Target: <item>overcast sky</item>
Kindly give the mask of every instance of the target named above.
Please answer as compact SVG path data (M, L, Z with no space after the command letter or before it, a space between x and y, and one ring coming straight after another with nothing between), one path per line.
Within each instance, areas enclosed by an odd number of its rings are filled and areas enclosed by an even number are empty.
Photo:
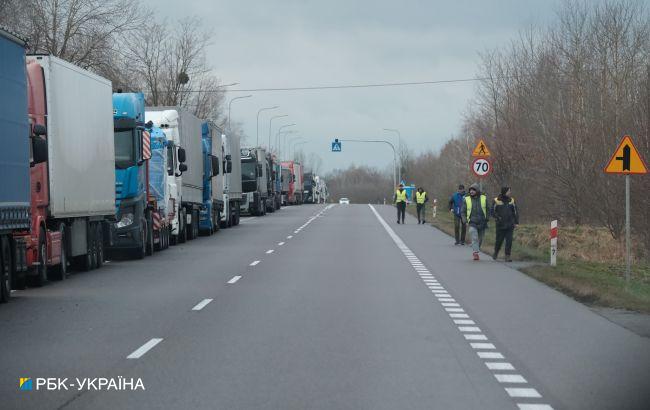
M476 75L479 52L505 45L531 24L544 26L554 19L558 0L516 0L340 1L155 0L146 0L160 16L173 19L180 16L199 15L214 29L214 41L209 50L208 58L223 83L239 82L239 89L442 80L470 78ZM279 105L279 109L262 113L260 121L260 143L267 145L270 113L290 115L273 122L273 134L281 124L296 123L297 134L310 142L301 146L307 152L315 152L323 159L323 171L346 167L352 163L384 168L393 161L388 146L365 144L343 143L343 153L330 153L332 138L385 138L397 142L396 137L381 130L385 128L399 128L404 142L416 153L427 149L438 150L449 137L458 135L463 115L474 94L475 83L456 84L317 91L255 92L253 98L233 102L232 117L243 125L249 144L254 144L256 137L256 116L258 108ZM227 98L248 94L233 92Z

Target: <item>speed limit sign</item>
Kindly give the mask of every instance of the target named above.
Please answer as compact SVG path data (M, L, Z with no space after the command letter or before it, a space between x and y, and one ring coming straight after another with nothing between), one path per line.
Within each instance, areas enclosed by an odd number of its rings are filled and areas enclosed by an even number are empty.
M472 170L474 174L478 177L485 177L492 172L492 163L486 158L476 158L472 164Z

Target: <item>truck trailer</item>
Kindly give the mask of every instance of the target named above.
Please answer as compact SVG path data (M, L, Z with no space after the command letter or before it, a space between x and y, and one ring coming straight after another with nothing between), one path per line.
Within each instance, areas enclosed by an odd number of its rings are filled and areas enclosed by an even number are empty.
M281 163L282 197L282 205L287 205L295 203L294 187L295 176L294 169L294 161L285 161Z
M3 187L0 191L0 303L8 302L12 289L22 289L25 284L25 272L27 268L27 252L32 250L31 233L31 213L30 166L34 166L47 160L47 146L45 140L35 134L45 134L44 122L39 123L30 121L28 114L28 86L25 55L25 42L11 33L0 29L0 53L3 57L3 62L0 66L0 87L3 91L0 95L0 127L3 131L3 147L0 151L0 173L3 177ZM30 143L32 152L30 156Z
M57 279L63 279L67 276L68 262L72 261L83 271L103 266L105 246L109 245L115 217L115 164L112 109L112 87L110 81L49 54L27 56L27 72L29 87L29 115L34 123L46 125L42 131L47 141L48 160L31 168L31 242L39 244L27 252L27 265L34 267L27 276L33 286L40 286L50 275Z
M225 228L238 225L240 221L240 207L242 200L242 186L241 163L240 138L235 134L227 134L222 132L223 164L222 168L226 170L223 173L223 189L224 211L221 216L220 227Z

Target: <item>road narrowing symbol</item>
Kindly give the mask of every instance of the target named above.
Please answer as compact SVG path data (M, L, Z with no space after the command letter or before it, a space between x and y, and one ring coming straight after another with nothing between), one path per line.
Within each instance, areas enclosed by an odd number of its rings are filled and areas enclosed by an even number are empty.
M492 165L488 158L476 158L472 163L472 170L474 174L478 177L485 177L492 172Z
M341 152L342 150L342 145L340 140L336 139L332 142L331 147L331 151L334 152Z
M631 137L626 135L621 142L612 156L604 170L605 173L616 174L646 174L648 171L646 166L638 151L632 141Z
M480 139L473 151L471 155L474 157L487 157L491 156L491 153L487 146L483 140L484 139Z

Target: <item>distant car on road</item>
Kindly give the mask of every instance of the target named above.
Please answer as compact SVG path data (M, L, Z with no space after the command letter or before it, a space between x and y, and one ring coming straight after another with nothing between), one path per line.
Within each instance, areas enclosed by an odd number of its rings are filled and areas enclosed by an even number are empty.
M339 200L339 204L350 204L350 200L347 198L340 198Z

